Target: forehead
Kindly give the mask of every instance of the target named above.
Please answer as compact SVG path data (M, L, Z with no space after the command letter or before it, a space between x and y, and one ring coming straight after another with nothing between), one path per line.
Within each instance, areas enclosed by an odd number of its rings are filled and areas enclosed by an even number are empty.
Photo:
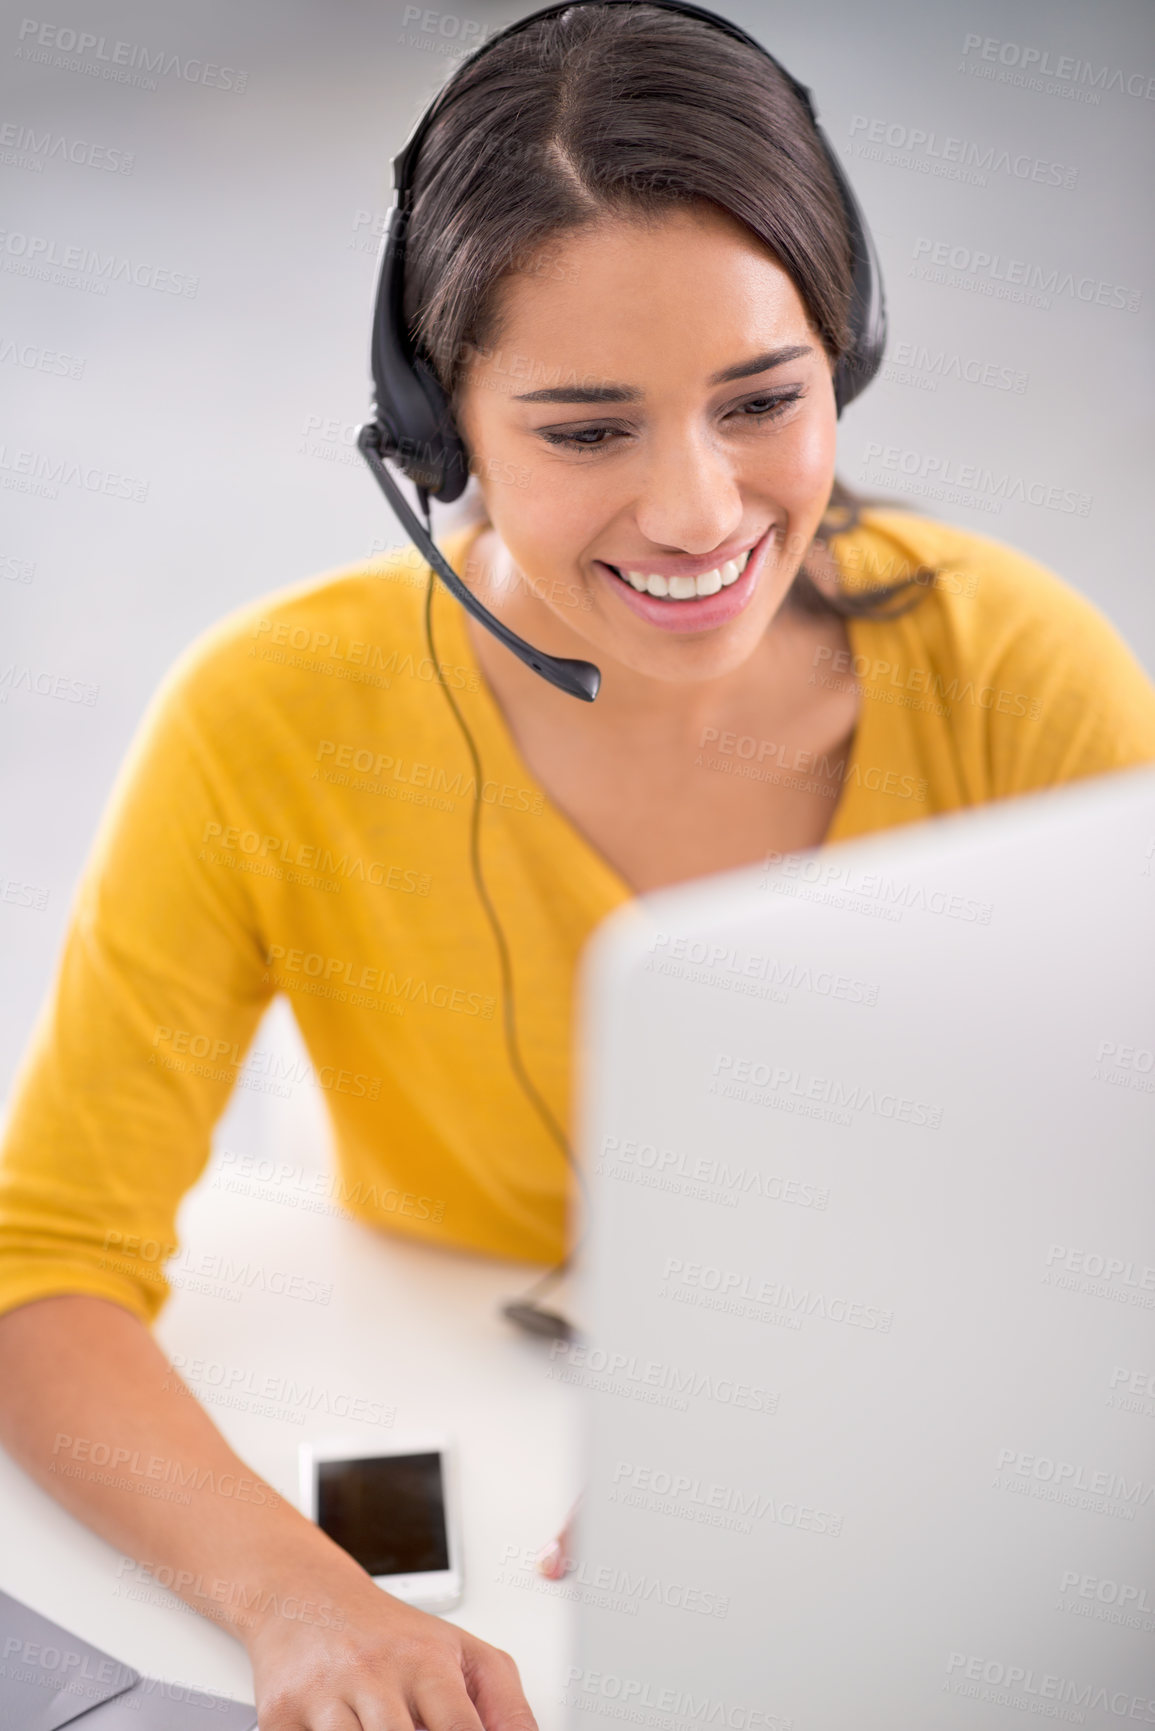
M659 217L615 217L557 235L502 280L495 300L494 341L507 358L514 351L536 371L550 364L622 383L660 373L663 377L708 375L762 349L815 339L802 302L789 275L760 240L734 218L712 206L674 208ZM493 349L487 349L474 364L481 372L499 364Z

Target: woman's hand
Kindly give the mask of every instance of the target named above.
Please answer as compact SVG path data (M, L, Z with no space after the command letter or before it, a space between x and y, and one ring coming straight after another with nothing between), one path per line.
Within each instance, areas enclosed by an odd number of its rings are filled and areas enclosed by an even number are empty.
M273 1613L245 1640L252 1664L260 1731L410 1731L413 1726L442 1731L538 1731L512 1657L450 1623L407 1605L385 1592L358 1570L335 1582L310 1582L309 1597L326 1601L340 1612L322 1627Z
M238 1458L162 1353L145 1324L114 1301L66 1293L30 1302L0 1316L0 1443L42 1487L124 1553L125 1561L171 1585L186 1603L243 1641L252 1664L261 1731L480 1731L538 1731L511 1657L453 1625L410 1607L380 1589L355 1561ZM124 1461L151 1456L195 1473L197 1481L178 1503L142 1497L129 1474L60 1475L60 1441L64 1434Z
M574 1565L574 1537L578 1504L574 1504L558 1537L545 1546L538 1555L536 1561L539 1571L549 1579L561 1580Z

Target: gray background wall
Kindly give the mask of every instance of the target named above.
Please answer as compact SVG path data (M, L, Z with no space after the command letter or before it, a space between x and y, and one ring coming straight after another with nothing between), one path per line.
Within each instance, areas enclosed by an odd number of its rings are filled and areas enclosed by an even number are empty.
M54 967L70 897L118 764L155 683L191 636L245 600L400 540L350 440L367 404L366 345L377 239L389 198L389 157L468 41L528 9L468 2L457 14L362 0L305 0L87 5L75 0L58 23L8 10L0 25L0 507L0 944L7 959L0 1017L0 1091L6 1086ZM891 363L840 426L840 473L851 483L903 491L921 508L1029 551L1092 597L1155 669L1155 621L1142 508L1149 456L1151 222L1142 216L1150 169L1155 32L1147 0L934 0L812 0L806 5L730 0L731 12L814 91L821 119L857 186L881 251L891 313ZM61 273L69 247L129 265L139 281L102 282L90 256ZM71 461L107 480L107 494L44 475ZM1007 276L1034 280L1035 301L999 297ZM977 471L947 495L924 490L967 466ZM912 274L941 257L944 281Z

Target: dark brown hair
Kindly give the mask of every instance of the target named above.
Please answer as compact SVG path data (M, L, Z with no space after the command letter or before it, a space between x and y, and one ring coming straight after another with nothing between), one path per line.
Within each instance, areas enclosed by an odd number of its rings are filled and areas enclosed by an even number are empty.
M406 252L404 314L409 331L455 406L470 354L494 348L500 332L499 284L513 272L534 268L554 237L615 216L652 222L677 205L708 202L743 224L786 270L832 363L850 344L851 248L837 183L805 107L769 58L704 21L643 3L606 5L585 4L528 25L464 65L422 144L414 181L414 204ZM788 598L806 610L872 617L907 610L932 574L926 571L851 591L819 583L803 561ZM827 537L850 529L871 502L836 481L814 544L815 563L835 574L826 550Z

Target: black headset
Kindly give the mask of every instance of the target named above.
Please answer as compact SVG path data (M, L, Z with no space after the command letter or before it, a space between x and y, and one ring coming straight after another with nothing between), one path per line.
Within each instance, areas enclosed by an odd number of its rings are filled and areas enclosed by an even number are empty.
M395 193L381 252L371 340L371 368L374 391L373 418L360 429L357 443L403 527L441 580L471 615L529 667L556 687L585 701L594 701L600 685L600 669L586 661L555 657L534 648L488 611L455 573L433 542L429 517L430 497L448 505L462 495L469 476L467 451L452 421L448 401L426 358L414 350L403 315L405 241L412 208L414 170L424 137L465 70L497 44L541 19L563 14L582 4L633 5L639 0L565 0L513 22L474 51L428 106L393 163ZM837 414L871 382L883 360L887 322L881 274L873 242L856 197L818 121L810 91L794 79L758 41L732 22L685 0L643 0L647 4L704 20L765 55L779 70L808 112L840 193L853 253L853 283L849 322L852 342L837 364L833 381ZM424 525L385 466L388 459L416 485Z

